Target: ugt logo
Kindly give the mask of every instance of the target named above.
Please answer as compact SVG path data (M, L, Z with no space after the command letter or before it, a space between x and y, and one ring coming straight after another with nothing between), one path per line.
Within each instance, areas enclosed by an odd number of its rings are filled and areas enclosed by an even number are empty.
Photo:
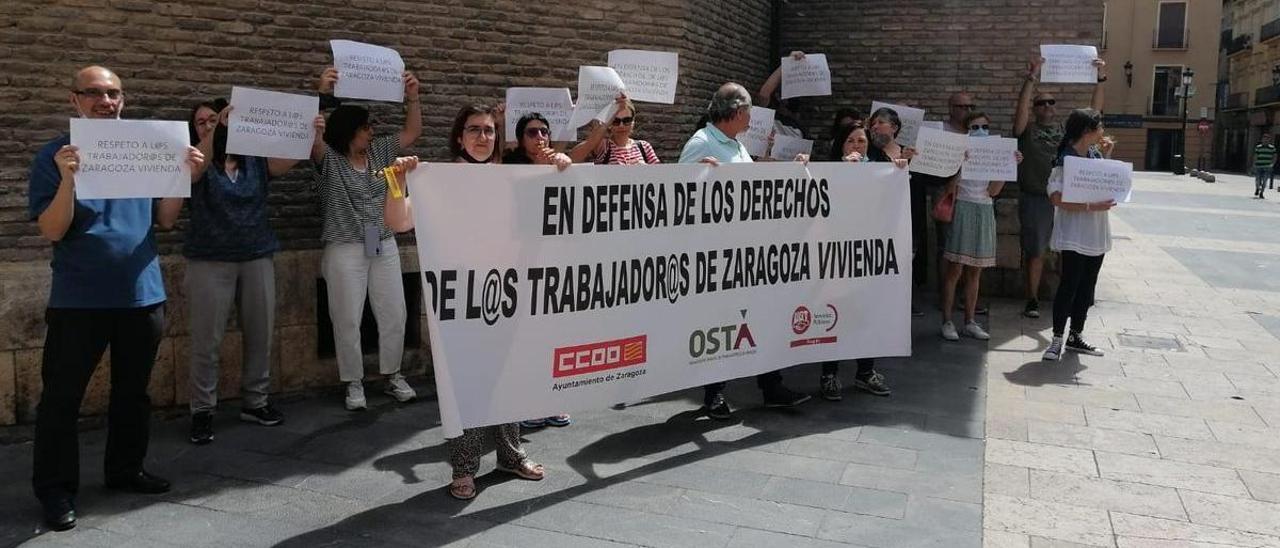
M700 358L711 359L721 357L729 357L754 352L756 343L746 320L747 309L741 309L740 313L743 320L740 324L733 324L709 328L704 330L696 330L691 333L689 340L689 351L690 357L696 360Z

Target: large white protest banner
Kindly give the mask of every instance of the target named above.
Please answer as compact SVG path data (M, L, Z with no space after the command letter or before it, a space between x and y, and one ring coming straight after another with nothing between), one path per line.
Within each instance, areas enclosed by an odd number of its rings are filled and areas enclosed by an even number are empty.
M999 181L1017 181L1017 139L994 136L987 137L969 137L967 153L961 172L962 178L972 180Z
M619 75L626 88L628 97L635 101L669 104L674 104L678 75L678 54L673 52L664 52L633 50L613 50L608 53L608 66L614 69Z
M790 57L781 58L781 85L780 98L785 99L804 96L831 96L831 75L825 54L806 54L803 59L797 59Z
M924 122L925 110L899 105L873 101L871 108L872 113L881 108L890 108L896 112L902 125L896 142L905 147L914 147L918 133Z
M77 147L80 160L75 177L75 194L78 199L189 197L191 188L191 171L188 162L189 130L186 122L176 121L114 120L72 118L70 122L70 144Z
M551 166L476 166L446 163L421 165L408 176L416 226L435 375L445 436L457 436L461 429L593 408L816 361L910 354L910 222L907 173L886 163L783 163L658 166L639 169L615 166L576 166L559 173Z
M788 161L792 161L800 154L811 155L814 141L806 139L787 136L779 133L775 134L773 146L770 152L770 157L777 160Z
M617 109L616 96L627 89L617 72L612 67L580 66L577 101L570 124L575 130L594 119L604 123L609 123Z
M404 87L403 74L405 66L400 54L392 49L380 46L347 40L330 40L335 67L339 74L333 94L337 97L397 102L404 102Z
M1092 62L1099 57L1095 46L1067 45L1040 45L1041 55L1045 61L1041 68L1040 81L1044 83L1096 83L1098 75L1097 69Z
M309 158L314 139L321 138L315 133L314 122L319 110L319 97L283 93L233 86L230 104L233 108L228 117L227 153L271 158L300 159Z
M920 129L916 144L917 154L911 159L909 171L941 177L951 177L960 171L968 144L969 137L965 134L953 133L926 127Z
M742 143L751 156L762 157L767 154L769 145L769 137L774 129L775 110L762 107L752 106L750 115L751 117L748 129L737 136L737 140Z
M1132 163L1113 160L1084 158L1073 156L1069 156L1064 159L1062 170L1063 182L1062 200L1066 202L1079 203L1088 203L1112 200L1118 203L1127 203L1131 200L1132 180Z
M518 142L518 137L515 133L515 128L519 119L529 113L540 113L549 122L552 141L574 141L576 127L571 127L570 122L574 107L569 89L565 88L540 88L518 87L508 89L506 93L504 133L506 142Z

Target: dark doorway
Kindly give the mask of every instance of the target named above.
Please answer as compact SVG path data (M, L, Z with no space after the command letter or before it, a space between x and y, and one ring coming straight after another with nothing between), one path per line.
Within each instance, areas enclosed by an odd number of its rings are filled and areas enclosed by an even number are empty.
M1145 165L1145 171L1170 171L1172 167L1172 154L1181 154L1180 141L1180 131L1175 129L1148 129Z

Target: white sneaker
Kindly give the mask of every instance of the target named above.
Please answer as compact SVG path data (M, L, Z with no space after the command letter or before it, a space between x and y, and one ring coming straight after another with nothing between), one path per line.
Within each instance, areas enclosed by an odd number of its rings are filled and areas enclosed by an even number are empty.
M407 402L415 398L416 394L415 390L409 386L404 377L399 372L390 377L388 384L384 392L392 397L401 403Z
M361 381L348 382L347 388L347 392L345 400L345 406L348 411L355 411L367 409L367 404L362 383Z
M945 340L952 341L958 341L960 338L956 328L951 320L942 324L941 329L941 335Z
M973 338L980 340L989 340L990 336L975 320L970 322L967 322L964 328L964 333Z
M1060 336L1054 336L1049 347L1046 350L1043 355L1042 360L1047 361L1056 361L1060 360L1063 353L1064 339Z

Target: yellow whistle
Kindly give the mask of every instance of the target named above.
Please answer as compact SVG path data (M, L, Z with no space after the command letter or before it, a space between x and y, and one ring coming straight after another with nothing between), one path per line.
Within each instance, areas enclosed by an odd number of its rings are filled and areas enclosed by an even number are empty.
M384 176L387 181L390 193L393 198L398 199L404 198L403 190L399 183L394 167L388 167L383 169Z

